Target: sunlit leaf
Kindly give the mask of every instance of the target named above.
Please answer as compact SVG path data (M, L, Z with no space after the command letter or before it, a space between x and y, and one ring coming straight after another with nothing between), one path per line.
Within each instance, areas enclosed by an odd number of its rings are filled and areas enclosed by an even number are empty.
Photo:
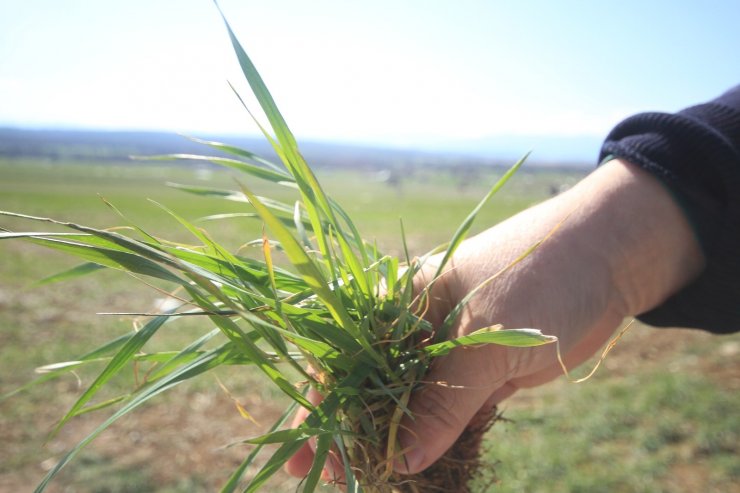
M476 346L487 344L493 344L512 347L532 347L552 343L557 341L557 337L545 335L540 331L536 329L502 329L500 325L487 328L480 329L469 334L458 338L427 346L424 350L429 356L435 357L442 356L448 353L453 349L457 347Z

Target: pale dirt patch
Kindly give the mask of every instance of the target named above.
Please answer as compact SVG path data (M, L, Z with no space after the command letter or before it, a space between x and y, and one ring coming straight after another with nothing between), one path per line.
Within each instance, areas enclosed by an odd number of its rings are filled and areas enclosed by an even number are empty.
M172 486L191 478L197 478L198 485L206 491L217 491L251 450L249 446L240 445L228 448L226 446L238 440L263 434L283 410L281 404L254 394L239 397L241 404L252 414L258 425L242 417L231 400L220 389L186 392L184 388L168 398L168 402L155 402L122 419L97 438L80 457L88 453L110 460L117 470L143 472L157 487ZM56 438L43 447L43 443L47 433L66 408L54 406L28 418L29 422L15 427L7 423L0 427L0 439L3 443L32 440L38 448L38 457L11 471L3 471L0 475L0 491L29 491L37 484L48 470L56 464L57 459L91 431L104 418L102 414L82 417L71 421ZM63 472L47 491L89 491L84 484L75 484L70 472ZM271 483L270 491L291 491L295 489L295 480L280 472ZM265 461L260 461L249 471L253 474ZM173 400L182 399L182 405L173 405ZM76 467L73 461L68 467L71 472ZM17 432L23 429L34 431Z
M159 489L180 483L186 478L198 478L198 488L207 491L217 490L250 450L244 446L223 449L226 445L240 438L257 435L264 431L283 410L283 402L245 389L229 388L261 425L257 426L240 416L233 403L213 382L212 388L190 390L185 384L164 400L157 400L117 423L89 447L90 453L109 459L122 469L143 471ZM740 339L737 335L720 337L698 331L671 329L653 329L637 325L631 330L611 353L591 384L598 384L598 379L638 374L657 367L679 372L700 372L711 377L720 387L732 391L740 390L740 368L735 347ZM0 491L27 491L33 488L62 453L86 435L102 417L102 413L72 421L56 439L43 448L45 436L80 392L70 379L62 383L48 385L49 399L22 418L22 422L0 419L0 463L8 463L16 453L26 453L30 444L39 452L32 457L12 462L17 466L10 470L0 467ZM667 491L702 491L702 485L707 485L712 471L700 463L689 466L683 463L672 470L666 481ZM562 378L545 387L517 394L503 406L508 410L543 406L546 398L567 382ZM74 484L74 474L63 474L48 490L54 492L87 491L84 484ZM280 472L264 491L295 491L297 482ZM590 369L592 362L583 366ZM181 399L182 404L172 404Z

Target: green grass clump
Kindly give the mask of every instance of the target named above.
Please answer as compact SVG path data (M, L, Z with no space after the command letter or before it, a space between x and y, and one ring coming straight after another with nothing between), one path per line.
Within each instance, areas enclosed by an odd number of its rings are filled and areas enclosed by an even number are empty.
M21 239L82 258L86 263L44 280L49 283L75 278L105 268L122 270L177 301L175 306L147 316L147 323L73 360L45 367L38 383L101 361L105 368L59 422L56 431L76 416L117 405L116 410L54 466L36 490L42 491L57 473L108 426L161 393L223 365L247 365L261 371L271 384L293 402L267 434L242 441L255 446L226 482L223 491L236 491L250 465L266 444L278 445L258 472L251 477L244 491L255 491L310 439L316 439L315 461L302 486L304 492L315 491L327 458L333 454L344 464L347 492L415 491L414 483L395 474L391 465L403 454L396 437L410 397L433 360L459 346L490 344L529 346L554 342L536 330L489 327L453 341L446 335L473 292L455 308L440 327L431 327L421 312L428 291L414 292L413 280L428 259L384 255L376 246L364 240L347 212L326 194L306 161L266 87L227 23L227 29L242 69L269 123L269 129L259 126L281 160L280 166L242 149L215 142L202 143L232 157L176 155L155 158L210 161L272 184L293 194L293 203L257 195L239 181L235 190L178 186L182 191L244 204L245 210L220 217L252 217L265 224L264 234L248 244L258 246L259 258L250 258L219 244L203 230L164 206L159 207L191 235L193 244L159 238L131 222L124 227L106 229L11 212L0 212L4 217L41 222L49 227L44 231L12 231L2 228L0 239ZM175 351L150 350L152 337L174 322L202 318L204 331ZM458 245L462 242L479 210L522 163L518 162L491 189L444 246L436 250L444 255L434 278L438 277ZM98 400L100 391L131 364L150 367L133 392ZM309 410L305 423L294 429L283 428L287 419L299 405ZM305 397L311 387L324 398L316 405ZM274 258L278 254L291 265L280 268Z

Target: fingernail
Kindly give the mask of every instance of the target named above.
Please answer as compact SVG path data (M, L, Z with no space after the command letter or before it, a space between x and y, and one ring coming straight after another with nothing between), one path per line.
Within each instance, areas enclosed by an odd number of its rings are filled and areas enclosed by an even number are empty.
M418 447L414 447L405 454L405 459L407 472L414 473L418 470L424 459L424 451Z
M424 452L422 448L420 448L417 440L408 437L406 433L402 433L399 439L401 450L405 451L404 455L398 458L395 465L395 469L399 472L408 474L416 472L424 459Z

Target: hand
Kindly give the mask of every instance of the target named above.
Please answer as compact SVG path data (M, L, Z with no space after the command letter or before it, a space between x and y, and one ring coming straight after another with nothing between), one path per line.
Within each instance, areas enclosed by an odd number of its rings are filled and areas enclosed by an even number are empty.
M624 318L651 309L691 280L703 268L703 258L685 217L659 182L646 172L617 159L602 166L568 192L521 213L462 244L432 290L426 318L436 326L468 292L513 261L562 222L556 233L525 259L480 291L460 316L451 336L459 336L496 323L509 328L534 327L559 338L565 363L570 369L588 359L605 343ZM410 450L396 468L414 474L429 466L444 453L479 412L497 404L518 390L543 384L561 374L554 345L523 349L489 345L476 348L459 348L434 363L423 388L413 396L409 406L415 418L402 421L401 444ZM306 475L314 455L307 445L287 463L287 471L298 476ZM435 271L439 256L431 259L415 281L421 290ZM304 417L299 413L294 423L300 423Z
M460 336L498 323L507 328L536 328L558 337L566 367L573 368L588 359L607 341L625 317L641 313L659 304L699 273L704 261L690 227L666 190L653 176L623 161L613 161L602 166L570 191L521 213L462 244L442 278L434 286L427 318L436 326L468 292L513 261L562 222L556 232L533 253L483 289L464 310L451 336ZM403 446L412 448L398 468L410 473L420 472L439 458L453 443L478 412L489 409L520 389L540 385L562 374L554 345L524 349L491 345L475 348L459 348L435 362L425 381L430 382L413 396L409 406L415 419L405 418L400 439ZM427 272L435 272L431 264Z

